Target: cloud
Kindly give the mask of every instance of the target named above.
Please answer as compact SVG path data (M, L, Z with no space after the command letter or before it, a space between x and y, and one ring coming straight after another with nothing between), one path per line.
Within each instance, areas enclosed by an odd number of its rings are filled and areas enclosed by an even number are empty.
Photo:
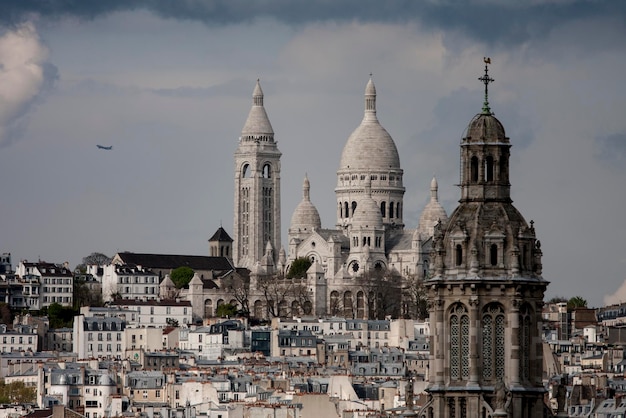
M626 134L622 133L619 133L596 138L596 145L599 147L596 153L596 157L603 161L605 161L617 167L622 167L624 162L626 159Z
M467 36L491 44L519 44L532 39L541 40L556 27L567 22L598 17L623 16L626 9L626 3L611 0L583 1L579 0L565 1L550 0L516 1L475 0L462 2L445 0L382 3L378 0L345 0L340 2L329 0L312 0L304 2L296 2L292 0L187 0L174 2L170 0L118 0L96 1L72 0L4 0L0 6L0 20L7 24L14 24L35 15L51 18L75 17L82 19L92 19L115 12L144 9L166 18L200 21L206 24L234 24L247 22L260 17L268 17L293 25L324 21L347 22L351 21L370 22L403 22L415 19L430 27L451 29L461 32Z
M626 302L626 279L619 288L614 293L609 295L605 295L604 300L604 304L607 305L622 304L620 303Z
M12 30L6 32L0 38L0 147L8 146L20 137L24 129L28 113L43 91L50 88L58 76L56 67L46 61L48 52L41 42L34 26L30 21Z

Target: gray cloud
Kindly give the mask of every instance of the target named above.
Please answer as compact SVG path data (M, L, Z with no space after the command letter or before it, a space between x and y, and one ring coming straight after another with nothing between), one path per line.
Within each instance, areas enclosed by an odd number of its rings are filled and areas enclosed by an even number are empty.
M399 22L417 20L427 27L440 27L459 31L467 36L494 45L525 42L534 39L541 39L556 27L572 21L608 16L623 16L626 11L626 3L609 0L556 2L552 1L501 2L478 0L462 2L452 1L397 1L384 4L377 0L345 0L340 2L325 0L298 2L290 0L190 0L173 2L169 0L118 0L96 1L72 0L4 0L0 6L0 20L7 24L14 24L29 19L34 15L50 18L75 17L83 19L92 19L114 12L144 9L166 18L200 21L209 24L228 24L245 22L260 17L269 17L291 24L325 21Z
M619 133L596 138L596 144L598 148L596 153L596 157L613 165L620 167L626 160L626 133Z

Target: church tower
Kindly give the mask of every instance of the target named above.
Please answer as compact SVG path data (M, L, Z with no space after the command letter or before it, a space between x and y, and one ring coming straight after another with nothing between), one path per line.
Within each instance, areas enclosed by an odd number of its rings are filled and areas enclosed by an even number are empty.
M528 418L545 416L544 389L542 382L542 355L541 316L544 293L549 283L542 278L541 251L532 221L528 224L512 203L510 195L509 168L510 142L501 123L491 112L488 101L488 86L493 80L488 73L489 60L485 59L485 75L478 79L485 84L485 98L482 111L471 120L461 141L461 196L458 206L447 221L435 225L429 278L425 283L429 290L431 337L431 358L428 391L431 396L430 402L421 409L426 417L499 417Z
M250 268L264 256L268 245L272 248L275 256L281 247L280 188L280 160L281 154L274 139L274 133L263 104L264 95L258 79L253 94L253 104L243 128L238 147L235 153L234 241L233 258L235 266Z

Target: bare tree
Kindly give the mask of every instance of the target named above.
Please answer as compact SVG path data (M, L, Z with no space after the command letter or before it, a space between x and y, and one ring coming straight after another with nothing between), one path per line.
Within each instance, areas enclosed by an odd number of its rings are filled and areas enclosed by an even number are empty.
M407 316L411 318L422 320L426 319L429 316L428 311L428 292L424 283L424 279L420 278L416 275L412 275L406 279L404 288L403 289L403 300L404 304L403 309L403 313Z
M396 318L399 317L401 305L401 278L388 271L384 272L375 272L362 275L358 280L358 286L362 289L368 313L368 319L383 319L388 315Z
M277 317L286 315L286 312L281 312L281 308L292 293L292 281L283 279L282 277L274 276L265 276L259 278L257 282L258 284L258 290L260 290L264 297L266 303L268 314L273 317Z
M250 282L249 277L244 277L236 273L234 273L226 278L222 279L223 289L229 293L237 302L240 307L241 314L247 318L250 314L249 302L250 290Z

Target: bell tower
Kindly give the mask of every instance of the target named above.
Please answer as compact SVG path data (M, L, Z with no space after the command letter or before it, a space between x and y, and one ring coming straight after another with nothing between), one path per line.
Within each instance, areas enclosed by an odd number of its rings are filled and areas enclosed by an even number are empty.
M529 225L512 203L509 180L509 151L511 146L503 126L490 110L488 99L488 85L494 81L488 74L489 59L485 59L485 74L478 79L485 84L485 98L482 111L471 120L461 141L461 197L458 205L448 220L435 226L431 258L431 277L424 282L429 290L431 334L431 358L428 390L432 399L422 409L428 417L497 417L530 418L550 413L543 401L545 390L542 383L543 361L541 318L544 294L548 284L542 277L541 250L532 220Z
M274 139L274 132L264 107L264 96L258 79L253 94L253 103L243 129L235 155L234 241L233 260L236 267L251 267L264 256L268 245L273 249L273 254L278 254L281 246L280 191L280 160L281 154Z

